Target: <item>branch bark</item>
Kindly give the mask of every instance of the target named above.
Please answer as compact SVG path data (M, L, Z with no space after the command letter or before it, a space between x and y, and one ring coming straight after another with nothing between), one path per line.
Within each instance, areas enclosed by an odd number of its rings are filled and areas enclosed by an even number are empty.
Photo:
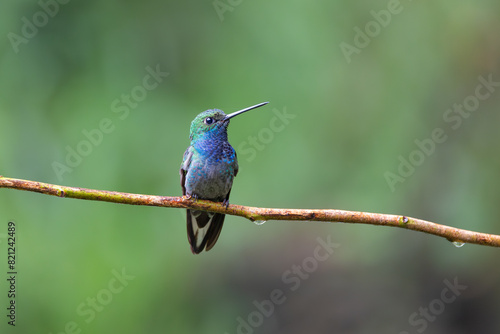
M178 197L158 196L137 194L62 186L33 181L10 178L0 176L0 188L8 188L36 192L52 196L126 204L193 209L208 211L243 217L253 221L283 220L294 221L305 221L338 222L398 227L430 234L444 238L458 246L464 243L476 244L496 247L500 247L500 235L482 233L456 228L406 216L329 209L323 210L262 208L237 205L230 204L227 208L222 204L205 200L196 200L185 197Z

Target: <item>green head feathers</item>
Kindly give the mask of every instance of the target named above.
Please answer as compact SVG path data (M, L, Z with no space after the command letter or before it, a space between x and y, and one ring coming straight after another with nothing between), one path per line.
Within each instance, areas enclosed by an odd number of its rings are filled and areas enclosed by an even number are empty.
M205 111L201 113L192 121L190 131L190 140L196 140L204 136L210 136L226 132L229 123L229 119L225 120L227 115L221 110L217 109L211 109Z
M207 110L201 113L192 121L190 131L190 137L191 141L195 141L206 136L207 139L221 137L219 138L227 140L227 127L231 118L245 112L267 104L269 102L265 102L249 107L227 115L222 110L214 109Z

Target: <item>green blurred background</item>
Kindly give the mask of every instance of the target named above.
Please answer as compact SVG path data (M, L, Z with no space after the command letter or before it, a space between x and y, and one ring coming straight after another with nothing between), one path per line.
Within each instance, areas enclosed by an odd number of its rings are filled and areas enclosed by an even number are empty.
M409 215L461 228L499 234L499 85L465 117L454 113L455 122L446 121L447 109L471 100L482 78L500 82L500 3L496 1L348 1L180 1L73 1L68 2L4 1L0 15L0 141L0 175L72 186L158 195L181 195L178 171L188 140L190 121L201 111L215 107L230 112L267 100L270 104L232 120L228 138L239 154L240 170L231 194L231 203L255 206L301 208L330 208ZM229 216L215 249L197 256L192 255L187 242L184 210L133 206L58 198L3 188L0 192L0 277L6 277L7 222L17 223L17 327L7 326L7 287L5 278L0 279L1 333L499 333L500 250L471 244L458 249L445 239L410 231L364 225L282 222L268 222L261 227L241 218ZM339 244L333 254L316 266L293 292L282 276L314 255L318 237ZM397 172L402 159L420 157L415 140L425 141L437 127L447 135L402 181L389 186L385 174ZM258 316L256 304L268 299L275 288L283 291L286 300L267 314ZM53 163L65 164L69 149L87 152L75 166L58 176ZM157 69L167 73L153 90L141 88L147 74ZM448 304L441 300L448 283L457 281L464 289ZM95 145L85 146L85 131L95 134ZM110 126L100 139L95 131L103 121ZM362 46L347 57L340 46ZM371 37L356 36L368 27ZM133 96L128 107L121 99ZM123 272L129 280L116 281ZM420 314L428 307L430 316ZM254 325L241 325L241 319Z

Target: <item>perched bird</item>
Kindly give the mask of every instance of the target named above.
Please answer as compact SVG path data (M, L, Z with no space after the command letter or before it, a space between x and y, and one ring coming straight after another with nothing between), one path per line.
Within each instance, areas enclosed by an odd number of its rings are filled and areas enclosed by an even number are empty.
M229 202L229 197L233 181L238 172L238 165L236 152L228 142L227 129L230 119L245 112L267 104L269 102L264 102L227 115L222 110L214 109L207 110L201 113L192 121L190 129L190 145L185 152L180 170L180 179L183 195L199 199L204 199L223 203L227 206ZM224 214L187 209L187 230L188 238L193 254L198 254L204 250L210 250L215 244L221 232L225 216Z

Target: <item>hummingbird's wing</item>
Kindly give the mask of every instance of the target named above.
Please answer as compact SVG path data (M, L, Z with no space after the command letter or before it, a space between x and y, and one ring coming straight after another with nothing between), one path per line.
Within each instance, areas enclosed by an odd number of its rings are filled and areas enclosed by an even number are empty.
M221 230L225 215L217 214L209 212L187 209L187 228L188 240L191 246L191 249L194 254L200 254L205 248L209 240L210 249L215 243ZM193 152L193 147L191 146L185 151L180 170L180 180L183 196L187 195L186 190L186 175L190 165Z
M238 173L239 169L238 161L237 158L237 154L233 147L234 155L234 163L233 161L234 167L233 165L234 171L234 177L236 177ZM227 201L228 203L229 197L230 192L229 192L226 199L226 203Z
M187 195L186 194L185 181L187 171L191 162L191 160L193 153L192 146L189 146L186 150L183 157L183 161L181 165L180 172L180 181L182 189L183 196Z

